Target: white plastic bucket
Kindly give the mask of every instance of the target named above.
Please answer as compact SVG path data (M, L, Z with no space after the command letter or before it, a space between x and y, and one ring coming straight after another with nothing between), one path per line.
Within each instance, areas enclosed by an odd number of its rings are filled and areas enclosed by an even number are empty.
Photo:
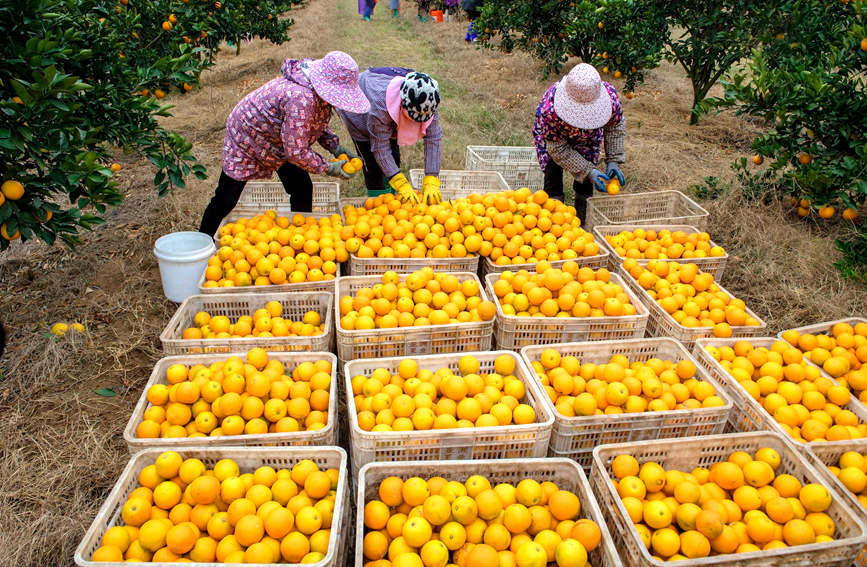
M198 294L198 282L206 268L208 259L215 253L216 247L213 238L206 234L198 232L178 232L162 236L155 242L154 253L158 259L164 294L169 300L180 303L189 296Z

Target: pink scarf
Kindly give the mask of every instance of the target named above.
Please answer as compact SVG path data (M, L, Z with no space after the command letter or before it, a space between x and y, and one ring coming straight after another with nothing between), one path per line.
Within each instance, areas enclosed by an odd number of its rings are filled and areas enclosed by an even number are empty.
M417 142L425 135L427 127L433 119L420 123L411 119L401 105L400 91L405 77L399 76L391 80L386 90L385 101L386 99L386 107L391 118L397 125L397 141L399 146L406 146L413 145Z

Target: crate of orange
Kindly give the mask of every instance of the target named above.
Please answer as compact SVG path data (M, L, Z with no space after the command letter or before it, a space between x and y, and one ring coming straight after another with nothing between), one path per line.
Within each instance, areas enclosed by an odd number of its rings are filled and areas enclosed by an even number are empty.
M639 224L674 224L687 225L704 229L710 214L693 200L680 192L671 191L648 192L592 197L587 200L586 228L591 229L600 225Z
M408 545L407 539L418 547L406 547L405 552L414 556L406 565L438 565L453 564L471 566L524 565L566 565L606 567L623 567L621 560L583 470L567 458L375 463L366 465L360 470L356 500L355 566L376 565L377 558L387 556L390 549ZM422 513L409 519L405 516L416 502Z
M820 369L805 359L799 350L780 339L769 338L701 339L696 342L694 353L700 364L725 387L731 396L734 406L730 419L730 428L739 431L762 429L777 431L792 438L795 442L812 446L818 443L830 445L867 438L867 408L853 398L847 389L823 374Z
M510 187L500 172L493 171L446 170L442 170L436 175L441 184L440 190L443 201L449 201L467 197L469 195L501 192L510 190ZM409 179L413 187L421 188L425 174L423 169L410 169L409 174Z
M357 360L345 364L344 370L352 449L353 473L368 462L544 457L547 452L553 418L543 402L543 396L517 354L509 351ZM395 395L386 407L382 407L389 392Z
M594 269L569 261L560 270L543 261L537 264L535 272L522 271L488 274L485 279L489 293L496 299L497 313L495 329L497 347L513 350L540 344L636 338L643 337L647 321L647 309L617 274L612 274L605 268Z
M639 264L646 265L650 259L668 259L673 261L694 263L701 271L712 274L718 280L722 278L728 255L723 248L711 241L708 233L688 225L596 225L592 231L598 241L609 253L609 268L613 270L619 269L623 261L630 258L637 260Z
M96 567L105 563L120 564L125 561L162 565L179 562L200 566L222 563L246 564L309 563L325 567L345 566L351 508L346 454L340 447L275 447L267 449L248 447L213 448L191 447L172 451L146 449L132 456L75 551L74 560L79 567ZM310 496L298 496L299 486ZM241 477L250 478L249 490Z
M260 446L331 445L337 442L337 359L329 352L283 353L254 348L246 353L165 357L157 362L124 431L124 438L131 453L149 447L168 449L197 446Z
M334 328L332 304L334 299L332 293L320 292L233 294L193 295L184 300L160 336L165 355L203 354L225 352L243 352L257 346L269 351L332 351Z
M280 181L251 181L246 184L237 204L227 218L234 220L243 216L254 216L268 210L273 210L283 216L291 216L292 210L289 196ZM337 208L337 203L340 197L340 185L336 182L321 182L313 181L312 212L331 215L339 212Z
M560 344L525 347L521 352L522 359L535 373L547 395L542 397L554 417L549 455L572 458L589 471L594 447L607 443L722 434L733 406L722 385L704 370L682 344L672 339L657 338Z
M291 291L333 291L336 278L340 275L340 263L349 259L341 235L343 225L339 215L294 214L290 217L280 216L274 211L266 211L250 218L239 218L234 221L224 221L215 237L218 249L208 264L199 282L200 293L282 292Z
M783 436L772 432L745 433L603 445L594 450L590 484L607 519L616 547L627 565L639 567L660 565L660 559L691 567L710 565L727 567L810 565L823 566L851 565L867 539L867 533L858 513L828 482L812 461L794 448Z
M487 297L476 274L460 272L435 272L430 266L409 274L386 273L380 276L351 276L338 278L336 289L337 352L341 363L359 359L489 350L493 333L494 304Z

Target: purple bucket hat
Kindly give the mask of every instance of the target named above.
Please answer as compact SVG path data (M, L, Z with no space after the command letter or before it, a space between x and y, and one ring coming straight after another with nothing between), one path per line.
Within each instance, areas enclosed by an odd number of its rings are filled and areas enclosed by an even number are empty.
M309 77L313 87L319 97L338 109L353 113L365 113L369 111L371 105L358 85L358 66L351 56L343 52L334 51L327 54L322 58L309 63Z

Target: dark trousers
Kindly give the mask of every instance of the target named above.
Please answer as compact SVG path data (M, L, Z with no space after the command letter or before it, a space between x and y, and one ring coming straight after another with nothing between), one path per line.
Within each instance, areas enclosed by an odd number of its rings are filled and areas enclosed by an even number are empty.
M565 202L565 198L563 184L563 168L550 159L544 172L544 190L551 197ZM575 195L575 206L577 215L583 223L586 218L587 200L593 193L593 186L588 176L583 182L573 180L573 188Z
M363 163L363 172L366 186L369 191L382 191L386 189L387 181L371 150L371 145L369 141L354 141L356 149ZM401 161L399 147L396 140L392 138L390 145L392 156L399 168Z
M201 221L199 231L213 236L224 217L230 213L237 203L246 184L246 181L238 181L228 176L225 172L221 171L217 187L213 196L206 208ZM313 187L311 178L309 173L303 169L287 162L277 170L277 174L283 185L285 191L290 197L290 203L292 211L310 212L312 208L312 197Z

